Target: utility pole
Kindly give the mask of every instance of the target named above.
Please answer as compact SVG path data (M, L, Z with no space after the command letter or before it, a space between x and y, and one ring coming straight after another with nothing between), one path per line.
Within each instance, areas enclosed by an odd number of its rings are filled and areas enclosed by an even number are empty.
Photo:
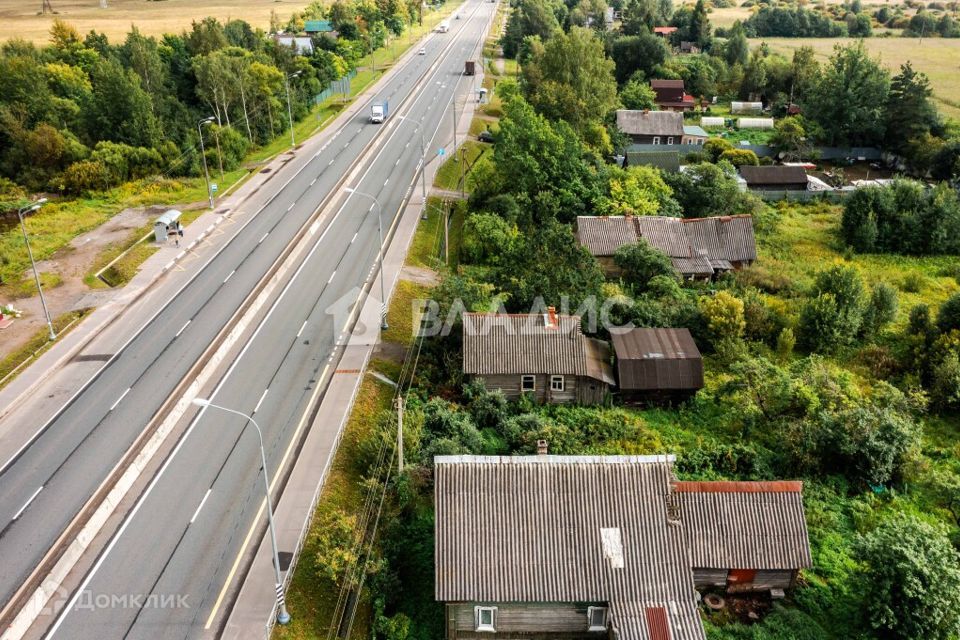
M32 267L41 303L48 327L48 336L50 341L54 341L56 336L51 317L43 292L39 274L29 241L24 220L24 214L37 211L48 199L42 198L29 206L18 208L18 217L27 251Z
M403 473L404 462L403 441L403 415L404 403L402 395L399 395L396 403L398 414L398 446L398 473Z
M292 113L290 97L289 82L289 78L294 78L299 76L301 72L299 71L289 75L285 75L285 82L286 94L288 109L288 119L290 128L291 142L291 148L295 148L295 143L294 126L292 120Z

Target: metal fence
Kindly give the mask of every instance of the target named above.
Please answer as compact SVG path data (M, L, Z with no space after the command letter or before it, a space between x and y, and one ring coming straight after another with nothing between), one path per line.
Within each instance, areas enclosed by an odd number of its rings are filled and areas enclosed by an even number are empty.
M781 201L800 202L823 201L834 203L839 203L855 191L854 190L808 191L771 190L752 190L749 192L758 196L765 201Z
M341 78L330 83L330 85L318 94L313 97L313 104L318 105L333 96L339 94L346 96L350 94L350 80L358 74L355 68Z

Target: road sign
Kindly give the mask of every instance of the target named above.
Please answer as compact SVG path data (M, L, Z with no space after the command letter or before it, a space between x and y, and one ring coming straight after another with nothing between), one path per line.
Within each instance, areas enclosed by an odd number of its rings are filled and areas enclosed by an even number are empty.
M212 183L214 184L211 184L211 191L215 193L218 189L218 185L216 183Z
M444 148L440 148L438 151L438 156L444 156L445 154L445 150Z

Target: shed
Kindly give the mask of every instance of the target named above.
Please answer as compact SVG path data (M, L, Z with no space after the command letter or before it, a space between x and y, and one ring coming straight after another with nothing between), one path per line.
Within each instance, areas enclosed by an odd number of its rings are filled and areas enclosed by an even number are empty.
M168 237L178 235L182 227L179 221L182 211L171 209L158 217L154 224L154 229L155 241L162 244L167 242Z
M738 128L743 129L774 129L774 118L739 118L737 124Z
M736 114L758 113L762 112L763 108L762 102L753 102L733 101L731 104L731 113Z
M310 55L313 51L313 43L311 37L307 36L279 35L273 36L278 45L289 48L292 48L295 53L302 55Z
M802 191L807 189L808 179L804 168L800 166L777 166L773 165L763 166L754 166L744 165L739 168L740 175L746 180L748 188L755 190L777 191L784 190Z
M633 328L611 330L611 339L616 357L616 368L621 396L625 402L636 402L666 400L683 400L695 394L704 384L703 364L701 355L688 329L684 328Z
M683 144L691 144L702 145L709 138L709 134L699 126L695 125L685 125L683 128Z
M656 167L663 171L675 173L679 171L680 165L679 152L674 150L654 151L636 151L628 149L626 155L626 166L638 166L643 165Z

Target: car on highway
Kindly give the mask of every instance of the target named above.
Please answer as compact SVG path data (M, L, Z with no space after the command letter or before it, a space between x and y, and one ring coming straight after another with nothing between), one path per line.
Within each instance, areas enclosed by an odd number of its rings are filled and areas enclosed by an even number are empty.
M426 50L425 48L421 48L419 51L419 55L426 55Z
M477 137L480 142L489 143L494 143L494 136L492 132L488 130L484 130L479 133Z

